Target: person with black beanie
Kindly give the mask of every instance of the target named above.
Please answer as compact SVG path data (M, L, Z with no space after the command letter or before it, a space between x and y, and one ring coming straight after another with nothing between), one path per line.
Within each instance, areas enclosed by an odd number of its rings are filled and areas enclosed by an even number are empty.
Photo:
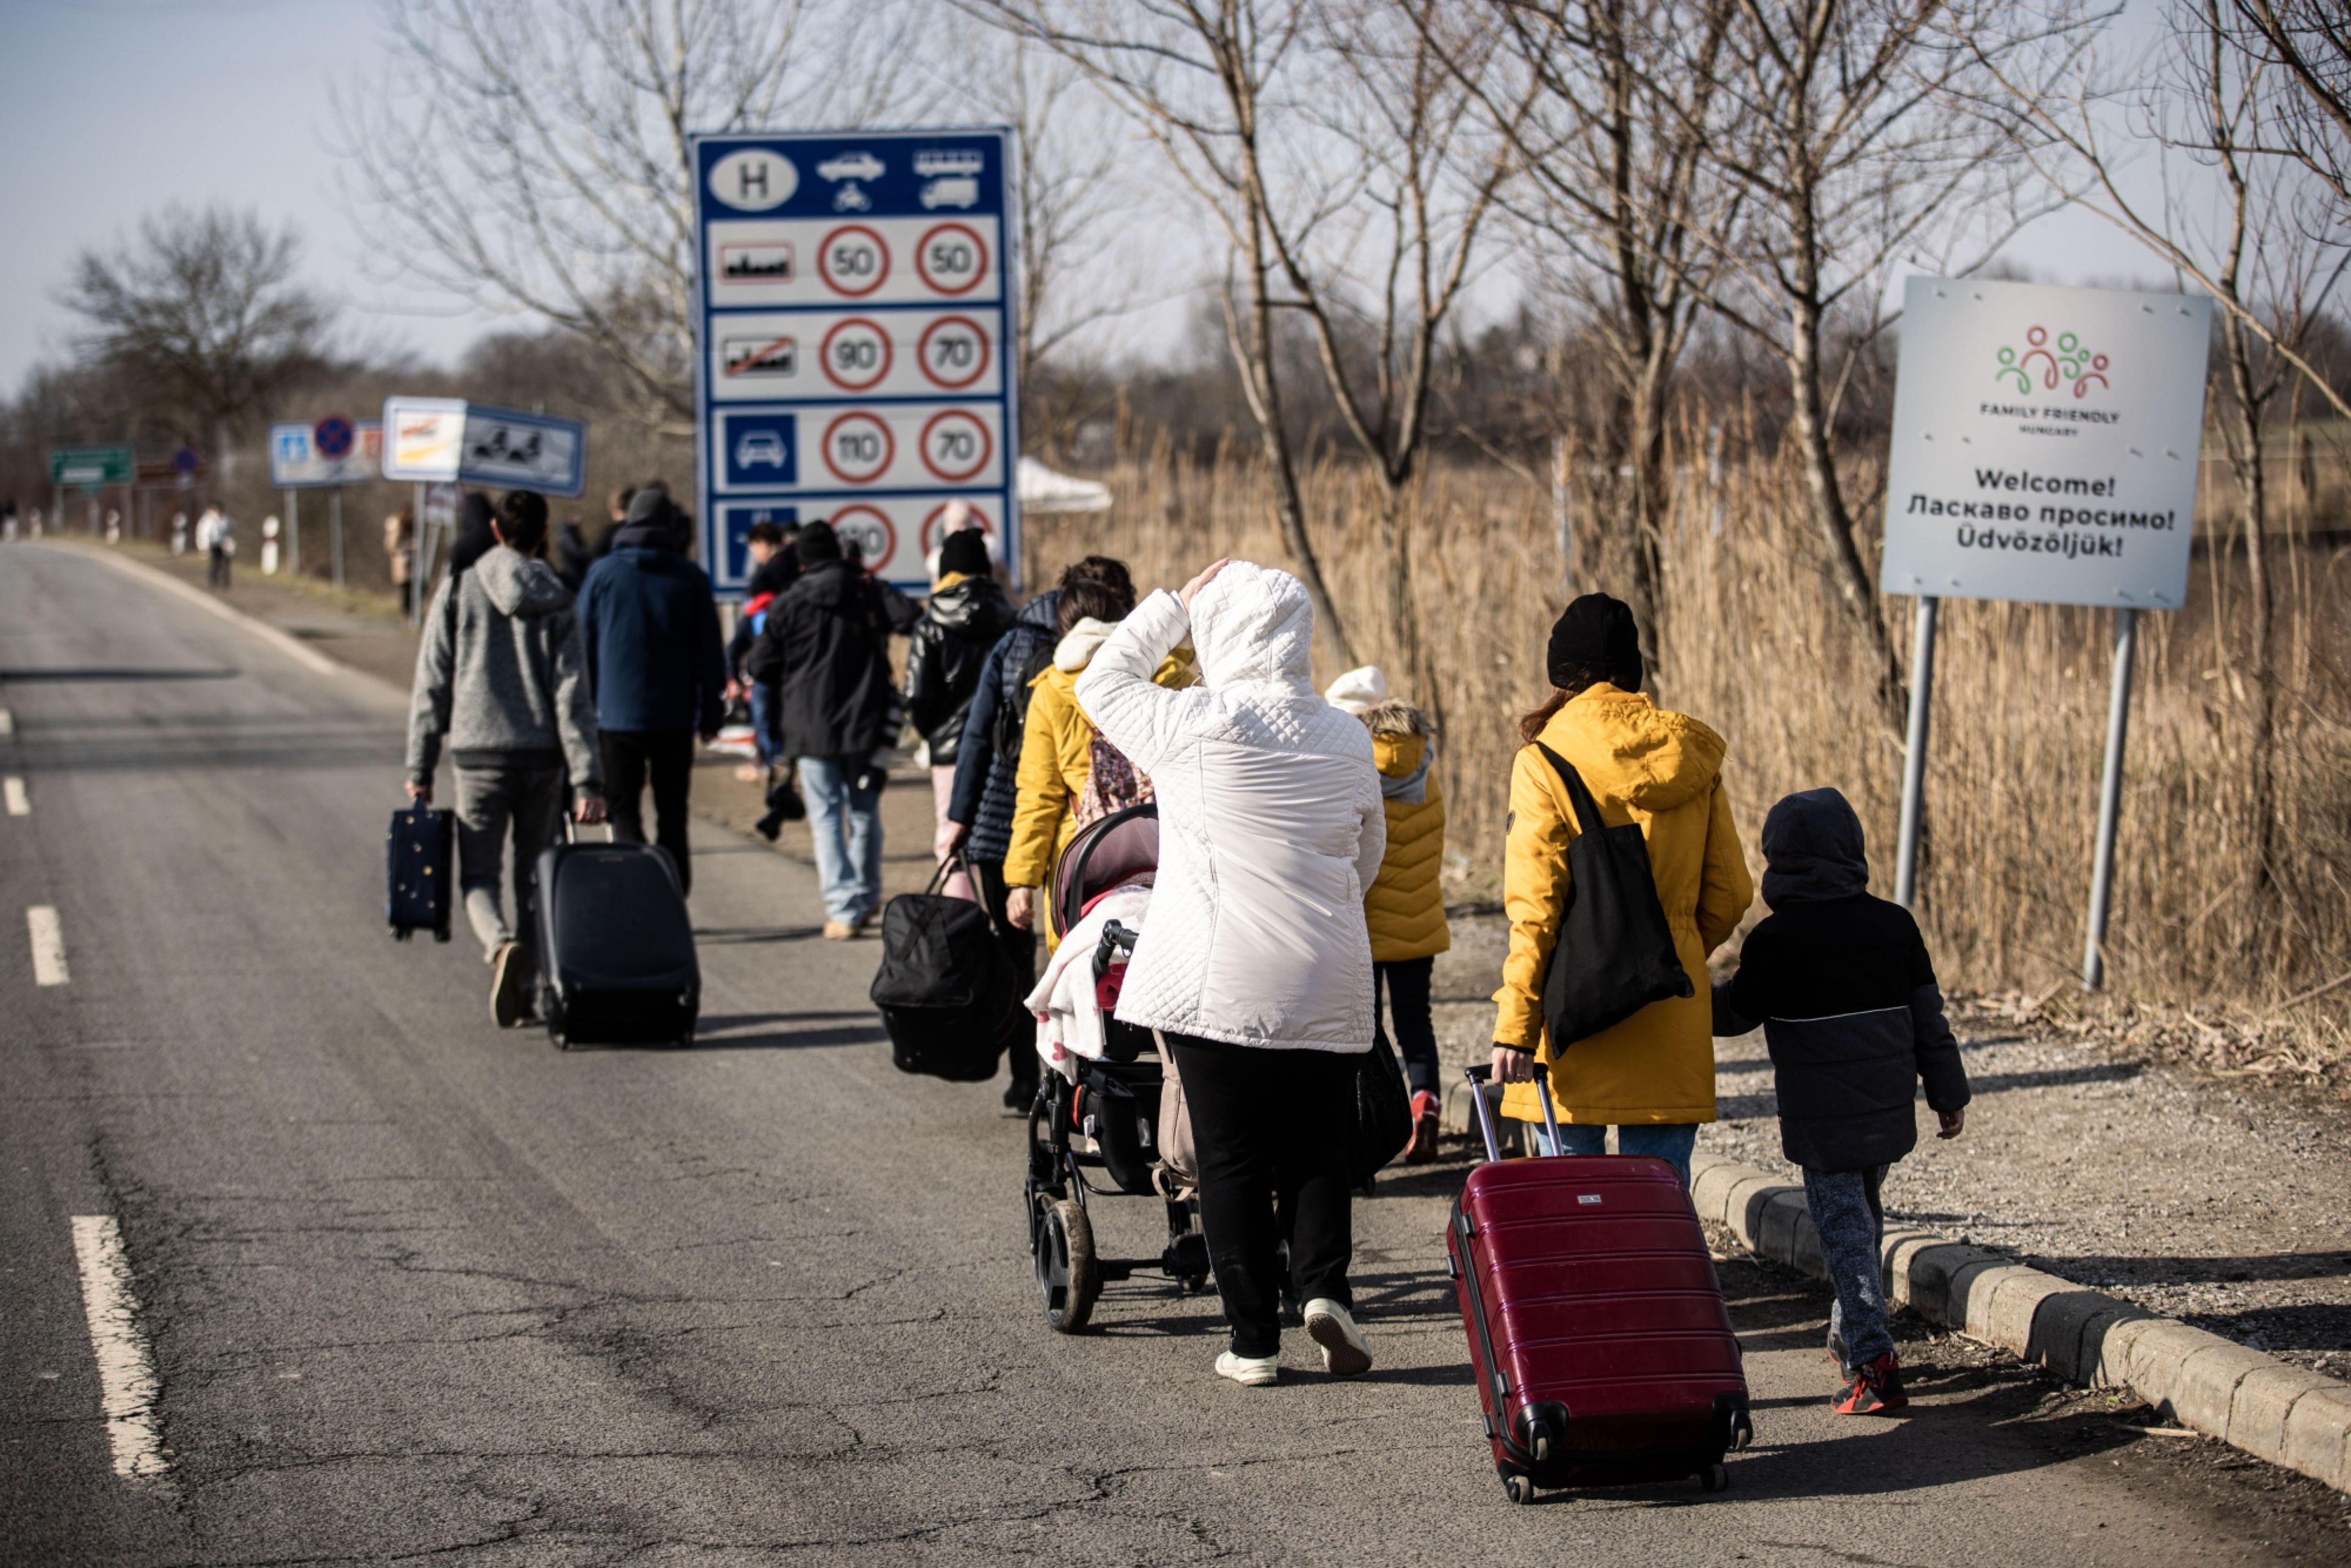
M1524 744L1513 764L1503 894L1510 936L1500 985L1493 1057L1494 1080L1506 1084L1503 1113L1539 1125L1543 1118L1531 1082L1538 1069L1548 1074L1565 1154L1604 1153L1607 1125L1616 1125L1620 1154L1658 1155L1675 1166L1687 1184L1698 1125L1716 1119L1708 956L1735 931L1754 894L1722 776L1725 741L1699 720L1658 706L1640 690L1646 674L1630 607L1605 594L1587 594L1570 604L1552 628L1544 657L1552 696L1520 723ZM1549 1040L1544 1022L1543 987L1570 894L1568 848L1585 827L1571 801L1568 774L1579 776L1606 825L1638 824L1646 839L1656 891L1691 989L1651 1003L1609 1029L1573 1041Z

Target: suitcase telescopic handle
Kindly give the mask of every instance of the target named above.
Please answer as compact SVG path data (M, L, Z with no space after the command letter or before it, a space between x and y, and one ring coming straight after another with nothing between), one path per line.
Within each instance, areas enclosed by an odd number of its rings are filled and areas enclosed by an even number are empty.
M1488 1103L1483 1090L1492 1077L1490 1064L1472 1064L1464 1070L1472 1089L1472 1109L1490 1162L1502 1158L1499 1145L1499 1134L1492 1109ZM1548 1085L1548 1072L1539 1066L1534 1080L1552 1149L1558 1152L1563 1146L1555 1108Z
M563 819L565 840L568 844L580 842L579 831L580 826L573 810L568 807L563 813ZM608 816L603 824L607 832L606 843L617 842L617 831L611 820Z

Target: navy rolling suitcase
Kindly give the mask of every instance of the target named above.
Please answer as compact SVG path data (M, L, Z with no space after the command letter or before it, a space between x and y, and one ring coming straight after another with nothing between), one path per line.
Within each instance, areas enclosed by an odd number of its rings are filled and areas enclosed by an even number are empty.
M691 1043L698 1013L700 979L691 923L674 867L667 852L655 845L622 842L566 842L547 848L538 860L537 905L540 1012L551 1040L562 1049L575 1043Z
M454 813L418 803L393 814L387 838L386 920L394 939L408 940L417 930L430 930L438 943L451 940L451 918L455 897L454 863L455 836Z

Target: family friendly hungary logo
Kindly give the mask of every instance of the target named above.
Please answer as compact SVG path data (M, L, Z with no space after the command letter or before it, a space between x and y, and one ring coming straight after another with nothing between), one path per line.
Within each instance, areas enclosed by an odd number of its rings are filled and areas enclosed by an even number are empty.
M2091 382L2106 389L2110 384L2105 373L2109 364L2108 356L2093 353L2072 331L2060 334L2053 349L2049 346L2049 333L2043 326L2034 325L2026 332L2027 349L2021 356L2012 346L2002 346L1997 352L1999 366L1994 378L2006 382L2011 377L2017 392L2030 394L2037 373L2044 390L2053 391L2070 380L2074 397L2084 398Z

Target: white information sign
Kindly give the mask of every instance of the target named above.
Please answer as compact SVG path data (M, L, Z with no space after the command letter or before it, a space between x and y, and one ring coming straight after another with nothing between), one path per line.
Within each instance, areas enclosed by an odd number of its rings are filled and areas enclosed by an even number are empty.
M580 421L500 409L455 400L394 396L385 402L382 472L385 478L430 482L455 481L526 488L562 496L579 496L584 486L585 426Z
M2014 283L1911 277L1907 283L1887 486L1880 589L1886 594L2177 609L2186 595L2210 326L2209 298Z
M277 423L270 426L269 451L273 488L320 487L369 483L379 477L382 426L375 421L362 421L351 425L350 444L340 456L329 457L319 449L313 424L294 423Z

